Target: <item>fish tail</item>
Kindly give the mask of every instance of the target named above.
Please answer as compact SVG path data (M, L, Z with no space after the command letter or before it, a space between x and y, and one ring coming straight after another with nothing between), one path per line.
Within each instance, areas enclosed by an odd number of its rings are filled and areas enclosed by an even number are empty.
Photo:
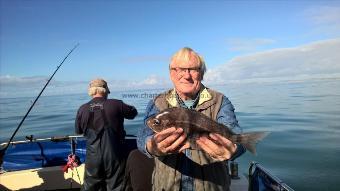
M248 132L250 133L245 133L233 135L232 138L233 142L235 143L239 143L243 145L248 150L255 155L256 155L256 143L260 141L264 138L270 133L268 132Z

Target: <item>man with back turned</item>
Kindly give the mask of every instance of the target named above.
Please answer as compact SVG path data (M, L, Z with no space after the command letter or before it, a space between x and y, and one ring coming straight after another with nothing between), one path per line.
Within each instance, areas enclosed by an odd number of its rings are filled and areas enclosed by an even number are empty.
M83 134L86 139L86 154L84 178L84 183L81 190L89 190L93 191L104 190L121 190L121 186L123 179L125 164L125 158L123 154L125 150L123 142L125 138L125 132L123 124L125 119L133 119L137 114L137 110L132 106L126 104L120 100L106 98L110 92L106 81L102 79L95 79L90 82L88 93L93 99L80 107L77 114L75 124L75 130L77 134Z

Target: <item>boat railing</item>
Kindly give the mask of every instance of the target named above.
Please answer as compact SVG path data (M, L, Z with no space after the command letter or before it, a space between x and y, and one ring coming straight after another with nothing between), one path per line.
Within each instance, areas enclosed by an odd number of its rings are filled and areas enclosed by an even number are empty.
M63 136L59 136L44 138L33 138L32 134L31 136L25 136L26 140L14 141L10 142L11 145L20 144L30 142L48 141L52 141L55 142L68 140L72 139L83 138L83 135L79 135ZM8 142L3 142L5 143L1 143L0 146L3 147L8 144L6 143Z
M67 163L69 154L74 154L78 157L81 163L85 162L86 150L86 142L85 138L81 135L73 135L69 136L54 137L44 138L33 138L33 136L26 136L26 140L18 141L14 141L10 142L9 148L6 152L3 159L3 163L0 167L1 171L13 171L37 168L55 166L65 165ZM126 135L125 140L125 149L123 153L121 153L126 159L130 151L137 148L136 141L136 136L132 135ZM0 146L2 147L6 146L7 143L2 143Z
M63 141L81 138L85 138L84 137L83 135L75 135L59 136L44 138L33 138L32 134L31 136L25 136L26 140L14 141L10 142L11 145L20 144L30 142L48 141L58 142L59 141ZM127 134L125 138L126 139L136 139L136 136L134 135ZM5 143L0 143L0 148L1 148L7 145L7 142L3 142Z
M294 191L294 190L281 180L275 176L271 174L262 166L258 163L253 161L250 165L249 170L249 187L248 191L264 191L262 190L271 191Z

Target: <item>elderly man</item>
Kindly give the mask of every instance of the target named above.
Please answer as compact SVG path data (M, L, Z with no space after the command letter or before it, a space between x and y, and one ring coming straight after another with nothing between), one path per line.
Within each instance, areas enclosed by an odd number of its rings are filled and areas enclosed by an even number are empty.
M228 167L226 161L231 160L239 156L245 152L245 148L241 145L237 145L218 134L212 134L200 137L195 141L202 150L193 150L189 149L190 145L186 141L186 135L181 127L172 127L155 134L149 127L145 126L140 130L137 142L138 148L148 156L155 158L155 165L152 182L153 184L153 190L178 190L189 191L193 190L197 191L206 190L229 190L230 182ZM174 84L174 88L160 95L150 102L147 107L145 121L151 116L165 109L172 107L182 107L192 109L198 111L222 124L227 124L233 127L233 131L237 133L242 132L239 126L234 113L234 108L230 101L222 94L206 87L201 83L206 69L205 63L202 57L190 48L181 48L172 58L169 67L171 80Z
M75 131L79 134L84 134L86 141L86 153L85 168L84 183L81 190L91 190L95 191L102 190L121 190L125 166L125 160L123 154L125 148L123 144L122 144L125 137L124 122L124 118L129 119L133 119L137 114L135 107L125 104L121 100L111 99L107 99L108 95L110 92L106 82L102 79L95 79L90 82L88 93L93 99L79 108L76 118L75 125Z

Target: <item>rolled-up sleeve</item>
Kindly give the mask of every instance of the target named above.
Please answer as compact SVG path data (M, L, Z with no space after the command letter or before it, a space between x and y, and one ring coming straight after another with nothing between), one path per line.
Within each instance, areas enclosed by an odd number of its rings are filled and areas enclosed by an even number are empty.
M217 115L217 122L225 125L231 128L231 130L235 133L242 133L242 129L239 125L234 112L234 107L227 97L223 96L223 98L221 106L219 111Z
M120 103L122 104L122 112L124 116L124 118L129 119L134 119L137 115L138 113L137 109L133 106L126 104L124 102Z
M235 108L227 97L223 96L223 98L221 106L219 111L217 115L217 122L225 125L229 127L235 133L239 134L243 132L241 127L239 126L238 121L236 118L235 112ZM244 146L240 144L237 144L237 149L233 156L232 156L230 160L234 160L241 155L246 152L246 150Z
M137 137L137 145L138 149L149 157L151 158L152 157L148 152L146 149L146 144L149 139L153 136L154 132L147 126L146 122L148 118L158 113L159 111L159 110L155 105L153 100L151 100L148 104L146 110L146 114L144 118L144 123L140 129L139 129Z

